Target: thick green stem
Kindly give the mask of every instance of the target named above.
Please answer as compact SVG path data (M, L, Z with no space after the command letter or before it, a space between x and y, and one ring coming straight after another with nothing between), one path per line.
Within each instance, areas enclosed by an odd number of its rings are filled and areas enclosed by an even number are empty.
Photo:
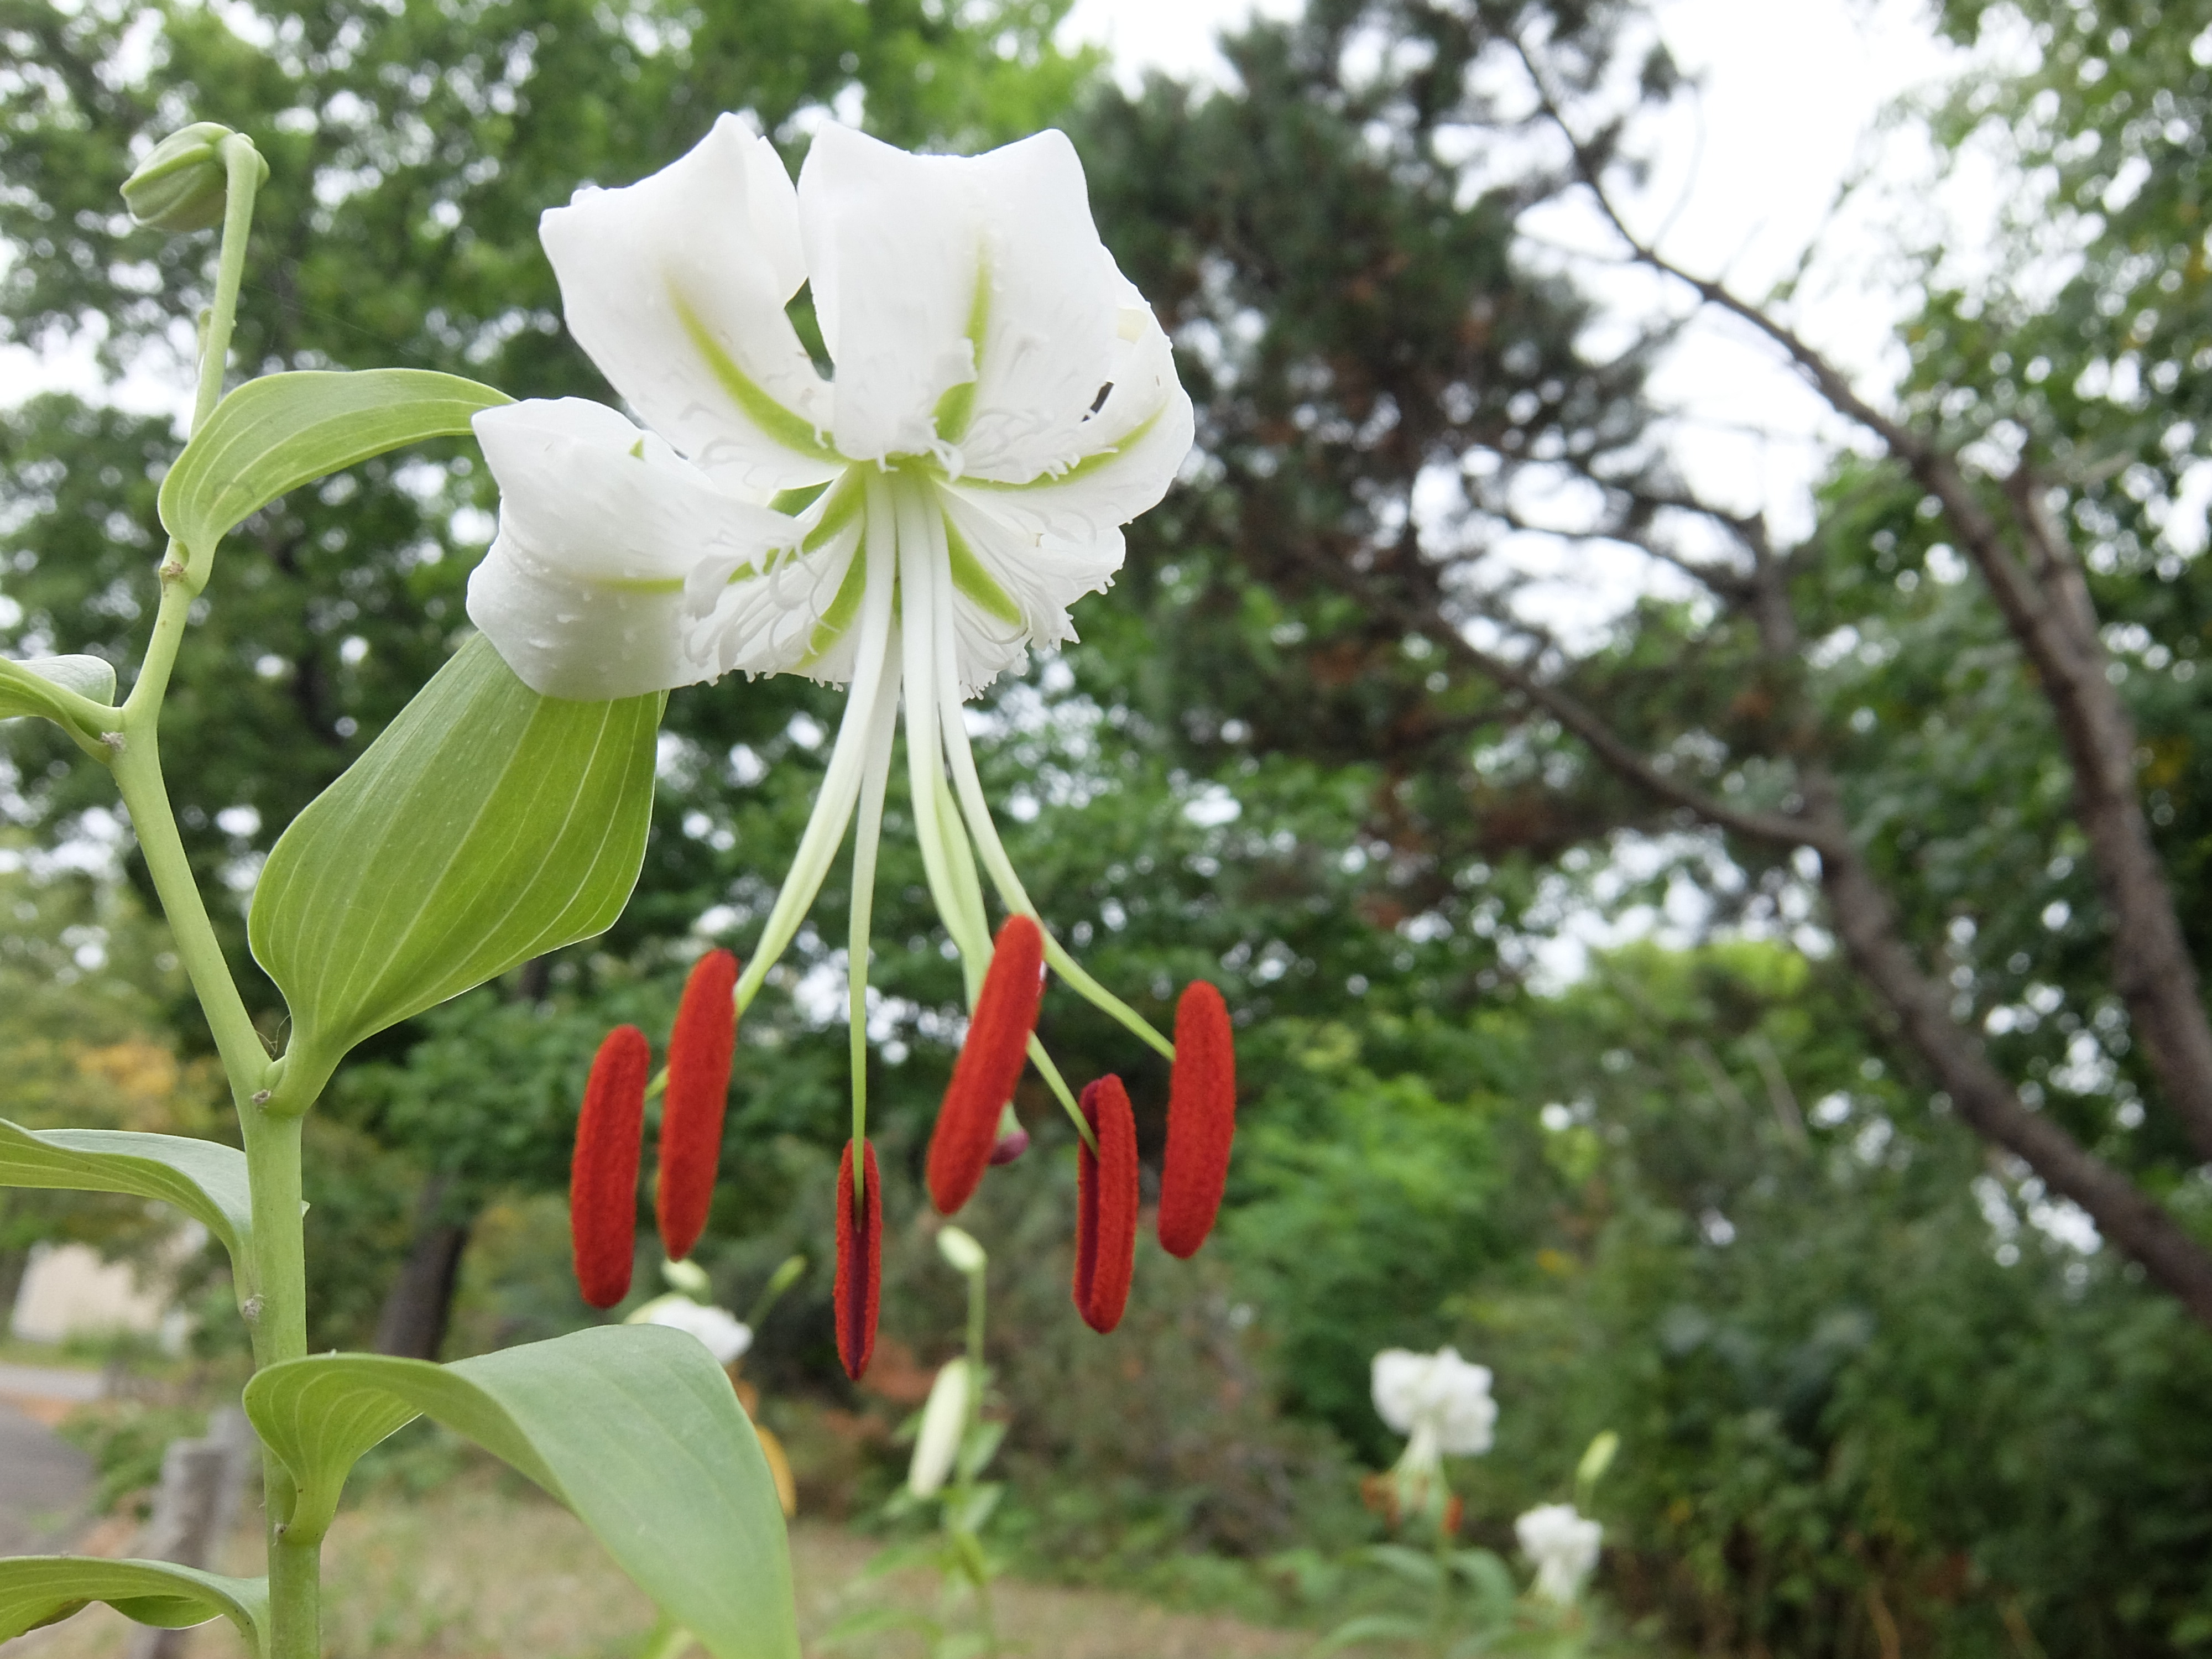
M319 1659L319 1542L292 1544L275 1536L272 1531L268 1556L271 1616L271 1636L268 1659Z

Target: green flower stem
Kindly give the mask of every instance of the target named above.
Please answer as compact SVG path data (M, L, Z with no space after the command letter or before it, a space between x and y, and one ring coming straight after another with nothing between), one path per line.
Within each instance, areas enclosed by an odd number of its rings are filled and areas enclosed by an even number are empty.
M168 922L175 948L203 1009L241 1115L252 1109L252 1096L266 1087L271 1060L238 992L191 871L168 799L158 751L157 705L126 709L112 769L135 834Z
M254 206L262 173L262 161L251 141L234 132L222 140L220 149L227 172L227 196L215 296L207 320L198 384L191 425L196 432L220 399Z
M182 963L210 1025L240 1116L253 1212L252 1293L246 1304L257 1366L301 1357L307 1352L300 1119L264 1111L273 1066L230 973L179 835L160 762L158 720L193 601L211 574L211 558L191 568L173 540L161 568L161 598L141 671L109 740L112 770ZM264 1455L271 1617L269 1659L315 1659L320 1651L319 1543L288 1541L283 1534L296 1498L291 1474L273 1455ZM215 297L207 317L191 427L198 430L221 398L261 163L250 141L234 134L222 143L228 188Z
M969 1382L952 1485L948 1490L946 1514L966 1516L972 1513L972 1493L978 1471L971 1467L965 1451L981 1425L983 1398L988 1379L985 1360L987 1298L987 1269L981 1267L966 1274L969 1291L965 1343ZM1000 1651L987 1569L981 1567L984 1559L980 1538L976 1538L974 1558L980 1566L972 1579L987 1659L994 1659Z

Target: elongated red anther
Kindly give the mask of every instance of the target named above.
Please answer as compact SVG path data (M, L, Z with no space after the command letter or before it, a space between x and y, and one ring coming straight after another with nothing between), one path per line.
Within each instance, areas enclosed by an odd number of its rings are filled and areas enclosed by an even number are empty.
M590 1073L578 1126L572 1166L571 1218L574 1268L583 1298L594 1308L607 1309L622 1300L629 1288L634 1258L643 1108L651 1056L648 1041L635 1025L622 1025L611 1031L600 1046Z
M1119 1079L1110 1074L1085 1086L1079 1102L1098 1140L1097 1156L1079 1142L1079 1208L1073 1298L1087 1325L1103 1334L1117 1327L1125 1309L1132 1279L1139 1210L1139 1165L1133 1113L1125 1089Z
M1188 985L1178 1004L1166 1143L1158 1215L1158 1237L1165 1250L1186 1260L1198 1250L1214 1224L1224 1188L1235 1127L1236 1087L1232 1030L1224 1001L1217 988L1203 981Z
M865 1373L872 1358L879 1310L881 1273L882 1212L881 1187L872 1144L863 1142L865 1189L861 1206L854 1205L853 1142L848 1141L842 1160L837 1188L836 1261L834 1291L834 1313L840 1358L849 1377L857 1382Z
M1015 915L1000 930L969 1027L936 1121L925 1170L933 1202L942 1214L955 1214L972 1196L996 1145L1002 1107L1012 1097L1025 1062L1028 1042L1035 1026L1042 989L1043 940L1035 921Z
M717 949L699 958L687 981L672 1031L659 1143L656 1213L664 1248L671 1261L689 1256L706 1224L716 1179L735 1040L735 1018L732 996L739 966L731 951Z

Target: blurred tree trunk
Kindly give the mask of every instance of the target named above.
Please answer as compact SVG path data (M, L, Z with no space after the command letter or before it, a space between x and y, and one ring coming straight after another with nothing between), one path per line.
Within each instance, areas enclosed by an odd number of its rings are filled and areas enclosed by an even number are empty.
M374 1340L376 1352L436 1361L444 1343L461 1259L471 1232L471 1221L452 1219L447 1207L453 1183L447 1175L434 1175L425 1184L417 1208L412 1242L406 1258L383 1304Z

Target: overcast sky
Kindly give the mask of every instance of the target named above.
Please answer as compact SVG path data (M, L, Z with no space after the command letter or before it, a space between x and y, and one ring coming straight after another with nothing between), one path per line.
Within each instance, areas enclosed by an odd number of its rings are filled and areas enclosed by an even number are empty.
M1694 271L1726 276L1743 291L1757 295L1790 269L1817 236L1821 242L1808 302L1792 319L1824 349L1876 380L1893 366L1887 349L1901 301L1879 275L1891 240L1873 209L1830 223L1837 188L1870 145L1877 118L1895 99L1942 74L1947 56L1927 25L1923 0L1658 0L1659 27L1676 62L1701 82L1701 92L1653 134L1656 176L1635 207L1638 230L1665 229L1662 252ZM1718 321L1694 330L1655 390L1703 420L1685 455L1696 482L1745 506L1765 506L1788 526L1803 523L1805 490L1819 463L1813 434L1843 435L1769 349ZM1078 0L1065 25L1066 38L1108 46L1126 81L1152 67L1181 77L1229 76L1213 42L1259 11L1279 16L1296 11L1285 0ZM1588 215L1547 222L1545 233L1590 249L1605 245L1603 229ZM1662 302L1658 287L1631 282L1607 288L1626 307ZM1912 164L1908 144L1881 149L1891 176Z

